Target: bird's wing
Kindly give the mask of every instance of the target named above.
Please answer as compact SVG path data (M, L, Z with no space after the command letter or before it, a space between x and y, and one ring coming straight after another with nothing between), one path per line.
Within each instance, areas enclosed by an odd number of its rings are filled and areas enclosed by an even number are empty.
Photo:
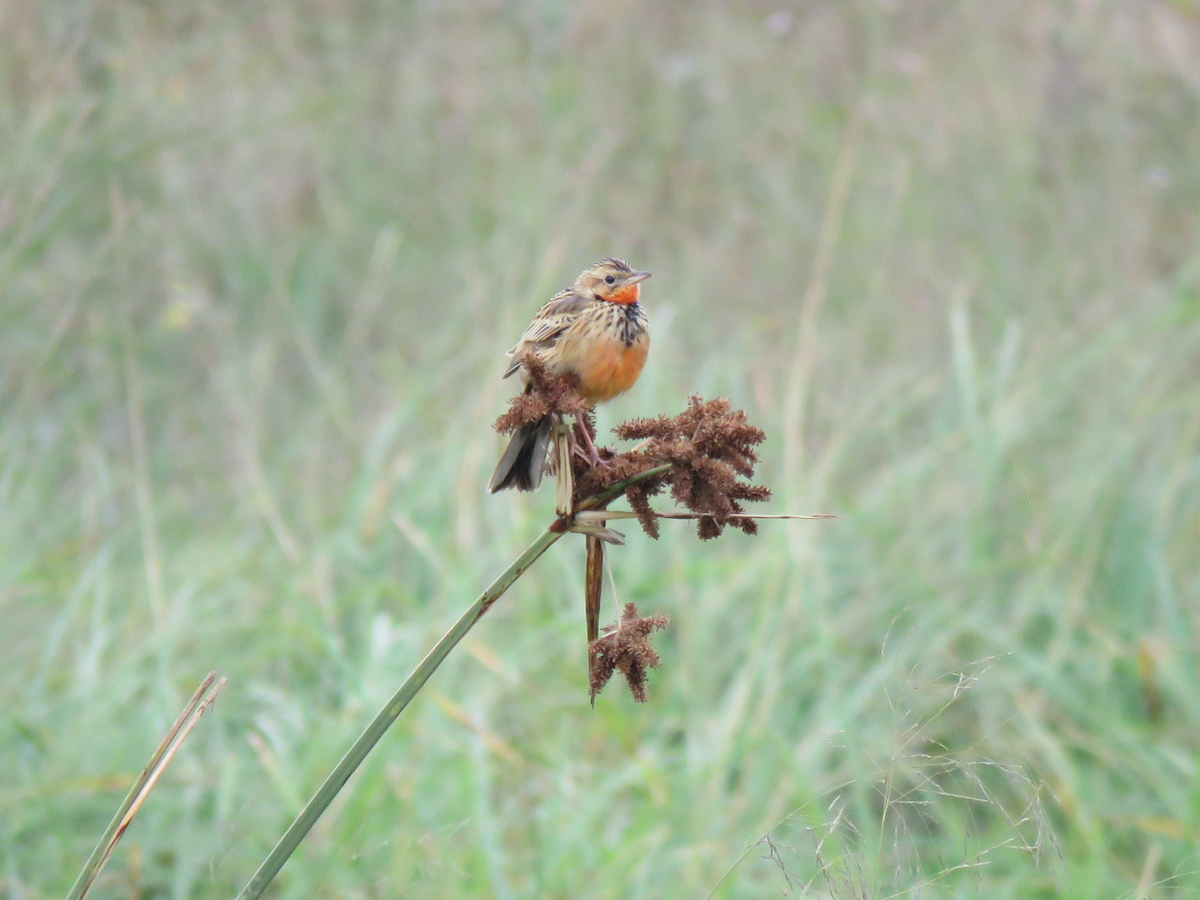
M520 369L522 357L528 352L540 353L553 346L591 301L587 298L567 289L557 295L544 305L520 340L507 354L515 359L507 368L504 377L508 377Z

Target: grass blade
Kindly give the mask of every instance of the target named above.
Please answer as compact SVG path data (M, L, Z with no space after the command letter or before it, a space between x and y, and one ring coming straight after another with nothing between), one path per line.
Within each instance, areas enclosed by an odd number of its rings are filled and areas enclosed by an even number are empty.
M196 691L143 770L130 789L97 845L88 859L67 896L67 900L83 900L104 867L119 841L160 777L201 717L214 700L227 681L211 671Z

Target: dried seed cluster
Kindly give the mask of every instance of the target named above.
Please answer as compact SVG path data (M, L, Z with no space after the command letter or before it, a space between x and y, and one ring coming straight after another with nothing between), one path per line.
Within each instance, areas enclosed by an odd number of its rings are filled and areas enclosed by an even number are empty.
M643 528L651 537L658 538L658 523L647 499L669 487L674 500L699 515L698 534L703 541L719 536L727 524L753 535L758 532L754 521L738 514L745 512L743 502L763 502L771 496L769 488L748 484L758 459L755 449L765 438L765 432L750 424L744 411L733 409L728 399L705 400L692 395L686 410L678 415L627 421L616 428L618 438L645 441L643 447L621 454L607 453L604 466L592 467L584 461L576 461L575 486L577 501L654 467L669 463L671 471L633 486L625 492Z
M590 661L590 694L593 701L618 669L626 678L635 701L646 702L648 698L647 671L661 665L661 659L650 643L649 634L664 628L671 622L667 616L660 614L648 617L640 617L635 603L626 603L618 624L605 626L605 633L589 645Z
M579 378L574 375L554 376L549 373L544 363L532 354L527 354L521 359L527 383L525 390L510 401L510 408L495 421L494 427L497 431L507 434L514 432L523 425L536 424L549 415L560 418L568 415L583 419L591 415L588 404L578 393Z

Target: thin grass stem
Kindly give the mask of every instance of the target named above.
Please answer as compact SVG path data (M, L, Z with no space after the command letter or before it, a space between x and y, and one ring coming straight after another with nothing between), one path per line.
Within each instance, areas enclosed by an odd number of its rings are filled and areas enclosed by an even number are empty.
M226 682L214 672L209 672L130 789L84 866L67 896L67 900L82 900L86 895L103 869L119 841L155 785L205 711L213 702Z
M450 652L506 590L565 532L547 529L487 588L428 653L353 744L292 823L239 895L238 900L258 900L316 822L391 725L416 695Z

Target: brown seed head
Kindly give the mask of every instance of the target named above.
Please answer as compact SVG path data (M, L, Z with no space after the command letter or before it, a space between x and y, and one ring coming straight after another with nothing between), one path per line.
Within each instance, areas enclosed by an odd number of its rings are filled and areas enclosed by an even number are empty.
M548 415L567 415L579 417L589 414L589 407L578 391L578 377L572 374L557 376L550 375L545 365L534 353L527 353L520 359L527 375L527 383L525 391L510 400L510 408L495 421L494 426L497 431L507 434L515 431L523 425L537 423Z
M617 427L618 438L645 441L641 449L611 456L602 467L593 467L581 461L575 464L576 501L666 462L673 467L667 474L642 482L626 493L647 535L658 537L657 523L647 500L669 486L674 500L700 515L697 533L703 541L719 536L727 524L753 535L758 530L754 521L743 516L745 502L761 502L772 496L769 488L748 484L758 460L755 447L765 439L765 432L750 424L743 410L733 410L728 399L705 400L693 395L685 412L675 416L632 420Z
M665 628L671 621L663 614L646 617L640 617L635 603L626 603L618 623L605 626L605 634L589 645L591 663L590 680L590 693L593 701L618 669L625 677L636 702L645 702L648 698L647 672L661 664L661 659L650 643L649 636L652 632Z

